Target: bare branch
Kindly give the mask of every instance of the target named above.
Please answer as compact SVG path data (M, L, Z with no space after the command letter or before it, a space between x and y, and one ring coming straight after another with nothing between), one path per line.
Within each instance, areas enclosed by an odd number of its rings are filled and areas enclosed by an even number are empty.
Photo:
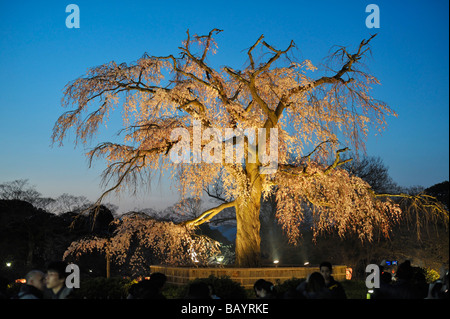
M364 48L369 45L369 43L377 34L371 36L368 40L363 40L360 44L357 52L351 55L346 52L345 48L341 49L346 55L348 59L346 63L342 67L334 76L330 77L325 76L318 79L304 86L301 86L291 89L288 96L292 96L294 94L303 93L314 88L323 84L332 84L339 83L346 84L350 83L354 81L351 77L347 80L342 79L342 76L347 73L354 71L352 68L353 64L361 59L365 52L367 52L368 48Z
M263 45L270 49L271 51L275 52L275 54L272 58L261 67L258 69L252 74L254 78L255 77L259 75L259 74L269 69L273 62L274 62L280 58L280 56L286 53L292 48L295 46L294 42L292 41L291 40L290 44L287 49L283 50L279 50L275 49L264 41L263 40Z
M249 55L251 69L254 70L255 68L255 66L252 54L253 49L257 46L264 37L264 35L261 35L258 39L248 51L248 57Z
M346 148L348 147L341 149L336 152L336 157L333 163L326 169L325 168L324 174L328 174L334 169L338 166L342 165L351 161L353 160L351 158L343 161L340 161L340 155L341 153L346 151L350 149Z
M209 51L212 39L213 32L214 33L218 34L224 31L216 28L212 30L211 30L207 36L198 36L195 38L199 39L206 38L207 40L205 46L204 51L202 55L201 61L204 61L205 58L208 51Z

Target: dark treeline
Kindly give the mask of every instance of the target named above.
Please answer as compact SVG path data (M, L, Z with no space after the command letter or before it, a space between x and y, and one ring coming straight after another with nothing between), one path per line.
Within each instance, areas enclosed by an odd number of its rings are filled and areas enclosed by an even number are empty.
M11 280L22 277L31 269L45 269L48 263L54 260L61 260L65 251L72 241L85 237L101 233L114 218L112 213L106 206L101 206L94 223L93 211L82 214L78 211L56 214L50 213L42 209L34 207L31 203L20 200L0 200L0 259L2 263L0 267L2 276Z

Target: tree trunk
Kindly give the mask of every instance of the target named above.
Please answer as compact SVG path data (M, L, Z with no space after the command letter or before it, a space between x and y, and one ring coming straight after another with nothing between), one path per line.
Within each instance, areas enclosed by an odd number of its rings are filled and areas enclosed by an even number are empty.
M235 251L236 255L236 266L241 267L256 267L260 265L260 231L259 206L257 207L252 207L236 208L237 231L236 238L236 247Z
M111 242L109 238L107 242L106 257L106 278L110 279L110 264L111 260L110 251L110 246Z
M106 258L106 278L110 279L108 278L110 278L110 255L108 251Z
M260 265L260 219L261 191L261 184L258 172L258 167L255 165L248 164L247 171L251 194L250 198L241 199L237 200L236 211L237 230L236 239L236 247L235 251L236 255L236 266L241 267L256 267Z

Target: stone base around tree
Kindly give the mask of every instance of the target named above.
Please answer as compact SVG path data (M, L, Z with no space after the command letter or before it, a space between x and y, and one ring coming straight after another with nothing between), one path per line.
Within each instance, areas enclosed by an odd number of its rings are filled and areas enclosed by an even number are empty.
M181 285L187 284L188 282L197 278L207 278L211 275L217 277L228 276L232 280L239 283L246 289L253 288L254 283L259 279L265 279L275 284L280 283L293 278L307 278L308 275L314 272L319 271L319 267L266 267L256 268L210 267L206 268L202 267L178 267L153 265L150 267L151 273L158 272L162 273L166 275L168 284ZM333 265L333 277L338 281L342 281L346 279L346 270L347 266L343 265Z

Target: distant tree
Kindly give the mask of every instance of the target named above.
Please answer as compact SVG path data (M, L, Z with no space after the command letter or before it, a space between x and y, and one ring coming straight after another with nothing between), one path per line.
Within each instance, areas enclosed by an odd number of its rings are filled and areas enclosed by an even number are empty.
M20 179L0 184L0 199L9 200L21 200L26 201L32 204L36 203L41 196L41 194L36 190L34 186L30 186L28 179Z
M70 221L36 207L28 202L16 200L0 200L0 260L4 260L5 255L13 256L15 264L14 268L22 271L21 275L34 268L40 269L46 266L50 261L61 259L64 252L68 246L76 236L69 231Z
M80 210L88 208L92 203L84 196L77 196L64 193L54 199L51 205L47 208L52 212L57 214L75 211L76 210Z
M135 210L162 221L171 221L177 223L179 223L187 219L196 218L202 213L201 209L202 205L202 201L200 198L188 197L181 199L177 202L169 206L162 210L158 211L152 208L140 209Z
M355 159L341 166L351 174L359 177L368 183L375 192L380 193L388 193L386 192L395 193L399 193L400 188L393 180L389 174L388 168L380 157L369 156L365 156L356 160Z
M445 181L431 186L431 187L424 190L425 193L431 196L433 196L438 200L445 205L448 210L449 206L449 181Z
M200 198L188 197L187 198L181 199L175 206L176 212L180 217L181 215L182 220L191 219L197 218L203 211L202 210L202 201Z
M20 179L0 184L0 199L11 200L22 200L30 203L37 208L43 209L51 213L62 213L89 207L92 203L84 196L76 196L65 193L55 198L43 197L41 193L37 191L35 186L31 186L28 179Z
M104 203L103 205L112 213L112 215L116 216L120 213L118 213L119 206L116 205L111 203Z
M81 210L75 211L70 213L71 217L71 221L70 226L72 230L85 234L102 236L109 236L109 231L110 223L113 222L114 218L112 213L107 206L103 205L97 208L92 208Z
M147 208L143 209L135 208L132 210L130 211L142 213L147 215L155 219L160 219L163 214L159 211L153 208Z

